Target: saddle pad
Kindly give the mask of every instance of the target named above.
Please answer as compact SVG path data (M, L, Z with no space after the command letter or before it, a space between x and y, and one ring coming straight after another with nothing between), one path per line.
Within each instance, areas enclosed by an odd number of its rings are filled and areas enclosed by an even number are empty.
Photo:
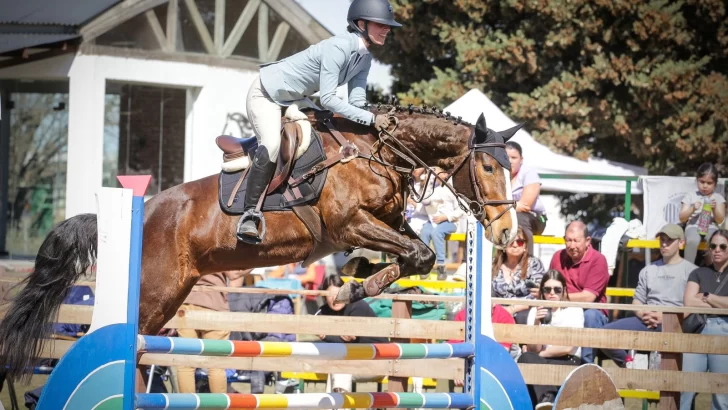
M323 188L327 176L328 168L298 185L302 198L287 201L283 194L283 189L287 190L289 198L295 198L292 189L285 184L275 192L266 196L262 206L262 211L277 211L292 210L293 206L309 203L317 200ZM222 210L230 215L239 215L243 213L244 200L248 176L246 176L237 193L231 207L227 206L231 194L241 175L245 170L232 173L221 171L219 179L219 203ZM299 177L309 170L316 164L326 159L321 138L313 128L311 134L311 142L304 154L294 162L291 177L295 179Z

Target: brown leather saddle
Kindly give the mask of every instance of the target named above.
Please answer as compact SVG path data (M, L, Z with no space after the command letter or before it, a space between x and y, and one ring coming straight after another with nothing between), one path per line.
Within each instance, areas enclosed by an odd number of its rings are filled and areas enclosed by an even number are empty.
M290 176L297 152L303 139L301 127L296 122L285 122L282 127L281 136L281 144L277 161L277 169L267 189L268 194L274 192L278 189L284 187ZM223 152L223 162L230 162L246 156L252 159L258 146L256 137L242 138L238 138L226 135L221 135L216 138L216 144Z
M294 204L290 208L305 225L313 237L314 241L313 249L304 262L304 267L336 251L347 250L332 241L318 211L304 202L313 195L317 198L325 182L327 170L338 163L345 162L355 158L369 158L359 153L358 147L342 136L331 121L333 114L329 111L315 111L314 116L317 123L324 125L340 146L339 152L330 156L326 155L321 145L319 150L321 157L316 158L312 155L313 162L302 165L300 170L296 170L297 164L296 154L303 140L301 127L296 123L283 119L281 130L281 144L277 162L277 168L265 195L261 195L261 203L257 206L260 210L264 197L272 195L282 195L288 201ZM216 138L216 143L223 152L223 163L230 163L247 157L252 159L258 146L256 137L239 138L223 135ZM231 207L250 167L242 164L239 168L221 173L221 183L223 174L236 179L235 183L231 180L232 192L228 194L226 202L220 195L221 207ZM318 193L307 195L307 183L311 181L318 187ZM315 138L312 134L312 144L323 144L320 137ZM310 147L300 160L304 160L308 153L315 151ZM321 186L315 183L321 177Z

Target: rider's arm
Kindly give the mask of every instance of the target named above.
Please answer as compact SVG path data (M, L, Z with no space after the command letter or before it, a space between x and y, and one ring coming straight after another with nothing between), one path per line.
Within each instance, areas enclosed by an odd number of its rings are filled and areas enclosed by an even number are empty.
M348 100L350 105L357 107L361 107L365 105L367 101L366 98L366 87L368 74L371 67L371 60L370 58L361 71L354 76L348 83Z
M333 43L331 47L322 54L321 61L320 84L320 100L322 107L349 119L365 125L371 125L374 121L374 115L370 112L356 107L345 102L335 95L338 85L339 74L341 70L347 62L346 53L339 44Z

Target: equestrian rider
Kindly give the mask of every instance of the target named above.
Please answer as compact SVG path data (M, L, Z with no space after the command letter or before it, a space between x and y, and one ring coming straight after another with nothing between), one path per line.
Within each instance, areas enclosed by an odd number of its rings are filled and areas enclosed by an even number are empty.
M237 228L237 239L250 243L258 243L262 240L259 236L258 224L263 218L262 212L256 212L257 205L275 171L280 144L281 118L282 107L288 106L297 101L304 100L318 91L322 107L356 122L373 126L377 129L385 128L390 124L387 115L375 115L361 108L366 102L366 81L371 65L372 57L368 50L373 45L383 46L391 27L402 27L394 19L392 8L387 0L354 0L348 11L348 33L332 37L312 46L305 50L277 62L261 65L260 74L253 82L249 90L246 101L248 117L259 143L248 175L243 214ZM336 96L336 88L348 84L348 103Z

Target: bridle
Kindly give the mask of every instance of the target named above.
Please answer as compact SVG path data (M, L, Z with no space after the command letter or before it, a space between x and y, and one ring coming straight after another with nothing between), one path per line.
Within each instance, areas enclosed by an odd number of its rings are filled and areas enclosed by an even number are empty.
M509 205L494 218L485 224L485 230L515 206L516 200L492 200L482 197L479 184L476 177L476 171L477 161L475 155L481 152L493 157L491 153L487 152L486 148L505 148L507 144L499 142L492 142L469 145L469 152L447 175L444 179L437 174L418 157L404 144L393 135L398 126L398 118L390 116L395 125L391 131L384 129L380 130L376 144L387 146L395 155L413 166L405 177L409 180L409 184L404 184L403 200L406 204L410 189L414 192L414 177L413 172L416 164L425 169L428 174L422 191L419 197L414 196L414 202L421 202L424 198L429 179L433 175L443 186L448 188L458 200L458 204L463 211L472 213L479 221L484 215L485 207L492 206ZM458 173L464 166L468 161L468 169L471 183L476 199L472 200L456 190L448 181ZM398 147L393 146L388 141L394 142ZM378 150L372 149L372 156Z

